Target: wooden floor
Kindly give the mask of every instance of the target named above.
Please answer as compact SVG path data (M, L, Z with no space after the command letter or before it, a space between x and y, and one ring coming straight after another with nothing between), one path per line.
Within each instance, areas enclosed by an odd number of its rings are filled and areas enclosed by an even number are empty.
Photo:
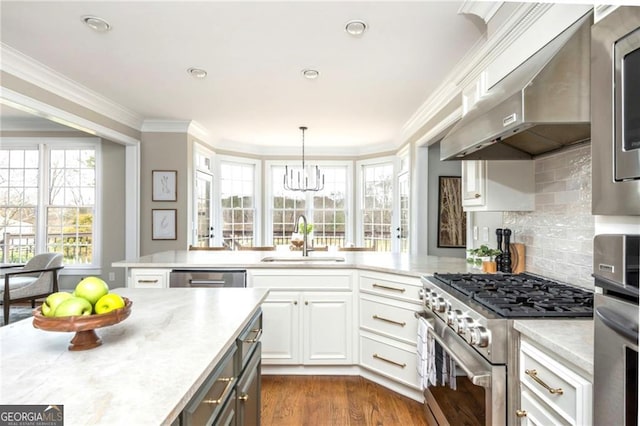
M422 404L413 400L395 393L379 385L358 376L288 376L262 375L262 394L261 425L266 426L299 426L308 425L331 426L365 425L390 426L415 426L426 425Z

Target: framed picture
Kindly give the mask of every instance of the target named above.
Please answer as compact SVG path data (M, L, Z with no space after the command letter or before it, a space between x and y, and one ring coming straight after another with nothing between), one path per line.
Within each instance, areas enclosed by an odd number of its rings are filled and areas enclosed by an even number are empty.
M463 211L462 204L461 177L455 176L440 176L439 181L438 204L438 235L437 246L443 248L462 248L466 247L466 212Z
M159 170L152 170L152 201L177 201L177 171Z
M177 223L176 219L177 213L177 209L152 209L152 240L177 240Z

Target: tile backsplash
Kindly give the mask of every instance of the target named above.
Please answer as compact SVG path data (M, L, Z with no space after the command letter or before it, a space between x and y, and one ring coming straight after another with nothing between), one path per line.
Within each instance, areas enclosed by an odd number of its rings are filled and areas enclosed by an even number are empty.
M503 217L503 226L513 231L512 242L524 243L526 247L526 266L528 271L593 290L592 267L592 243L594 235L594 217L591 213L591 150L589 145L582 145L555 154L535 159L535 210L530 212L504 212Z

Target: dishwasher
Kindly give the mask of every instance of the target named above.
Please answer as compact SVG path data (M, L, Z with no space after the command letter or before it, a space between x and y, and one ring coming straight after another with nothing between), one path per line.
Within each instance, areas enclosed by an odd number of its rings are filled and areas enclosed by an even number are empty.
M213 288L228 287L246 287L246 270L238 269L233 270L195 269L175 269L170 272L170 276L169 287Z

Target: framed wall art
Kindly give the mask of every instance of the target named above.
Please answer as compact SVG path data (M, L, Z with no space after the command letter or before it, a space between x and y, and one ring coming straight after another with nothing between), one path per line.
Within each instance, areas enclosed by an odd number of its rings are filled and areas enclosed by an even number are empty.
M152 209L152 240L177 240L177 223L176 219L177 213L177 209Z
M438 235L437 246L441 248L462 248L466 247L466 212L463 211L462 202L461 177L455 176L440 176L439 181L438 204Z
M152 201L177 201L177 171L165 170L152 170Z

